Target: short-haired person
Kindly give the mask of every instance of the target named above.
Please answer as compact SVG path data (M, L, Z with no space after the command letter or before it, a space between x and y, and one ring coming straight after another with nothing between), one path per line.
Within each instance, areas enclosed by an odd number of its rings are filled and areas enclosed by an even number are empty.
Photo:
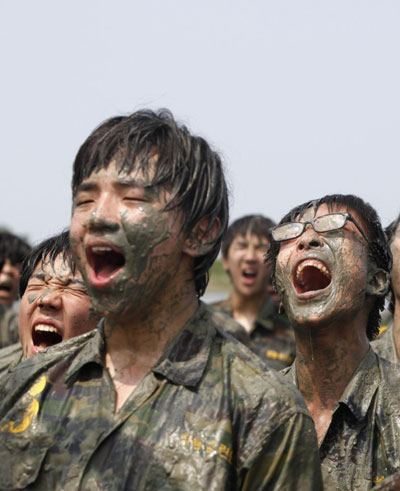
M96 327L98 320L89 310L90 300L81 276L71 255L68 230L43 241L32 249L22 264L20 272L19 287L19 293L21 300L19 312L19 335L20 341L0 350L0 373L20 361L49 347L92 330Z
M197 300L206 287L208 270L217 255L228 218L227 192L220 158L202 138L190 134L186 127L177 124L169 112L146 110L107 120L92 133L80 148L74 164L73 181L73 212L70 231L71 243L75 258L91 297L93 309L105 318L83 344L80 339L70 340L69 357L56 355L57 347L22 362L0 385L0 440L7 446L0 448L0 475L9 488L32 486L38 489L161 489L166 490L207 489L321 489L319 461L312 421L297 390L276 373L265 369L257 357L213 322L211 309ZM15 428L26 415L26 423L18 436Z
M271 274L269 266L265 262L265 257L269 244L269 229L275 225L272 220L261 215L249 215L238 219L231 224L223 238L222 245L222 263L231 280L232 286L231 295L226 299L212 305L217 309L224 311L236 320L237 324L232 323L226 329L245 344L272 368L279 370L291 364L295 356L295 343L293 331L285 314L281 314L271 283Z
M370 347L369 342L378 330L380 315L388 285L391 266L391 253L377 214L373 208L356 196L335 194L305 203L292 209L271 232L272 240L269 255L278 293L295 332L297 351L295 362L286 374L299 387L314 420L318 436L325 489L355 490L368 489L400 468L400 400L398 396L399 374L396 366L378 357Z
M18 284L21 265L25 257L30 251L30 246L21 238L11 233L4 231L0 231L0 349L18 341L18 313L12 308L18 297Z
M389 309L390 315L388 317L385 328L377 340L372 342L373 349L382 357L394 363L399 363L400 357L400 214L385 230L391 249L393 257L393 264L391 274L391 279L389 295Z

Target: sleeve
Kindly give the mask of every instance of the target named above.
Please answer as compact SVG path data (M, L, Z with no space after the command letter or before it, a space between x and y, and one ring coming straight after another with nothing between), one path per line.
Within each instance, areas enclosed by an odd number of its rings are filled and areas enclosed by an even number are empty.
M296 491L300 490L315 491L321 491L323 488L319 452L314 424L311 417L300 412L295 414L280 425L268 436L262 447L247 460L241 487L243 491L263 490Z

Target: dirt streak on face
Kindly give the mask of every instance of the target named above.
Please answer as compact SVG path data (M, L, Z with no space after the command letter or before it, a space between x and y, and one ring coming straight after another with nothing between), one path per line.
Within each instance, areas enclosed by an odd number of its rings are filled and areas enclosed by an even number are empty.
M276 266L276 277L277 289L289 318L294 326L320 327L345 318L350 318L363 309L368 309L366 302L373 273L367 253L367 244L353 223L348 222L343 229L317 234L309 224L301 237L281 243ZM313 207L306 211L299 221L310 221L315 217L331 213L326 204L322 204L314 215ZM363 226L355 212L339 205L334 211L341 212L348 211Z
M165 189L151 188L143 175L134 171L129 174L119 172L114 161L106 168L94 173L85 180L76 195L71 225L71 245L77 264L88 288L93 310L107 317L114 319L141 311L144 315L176 273L182 256L183 237L180 231L180 221L177 212L163 210L169 195Z

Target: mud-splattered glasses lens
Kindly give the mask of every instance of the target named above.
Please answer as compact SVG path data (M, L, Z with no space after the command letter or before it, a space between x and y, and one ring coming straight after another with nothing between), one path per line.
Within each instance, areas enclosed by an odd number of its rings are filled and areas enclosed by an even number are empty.
M307 225L310 224L314 229L318 233L328 232L340 229L344 227L348 221L352 221L366 241L369 242L368 239L361 228L351 214L347 213L334 213L321 216L311 221L305 222L292 222L279 225L271 229L272 238L277 242L287 241L298 237L302 235Z

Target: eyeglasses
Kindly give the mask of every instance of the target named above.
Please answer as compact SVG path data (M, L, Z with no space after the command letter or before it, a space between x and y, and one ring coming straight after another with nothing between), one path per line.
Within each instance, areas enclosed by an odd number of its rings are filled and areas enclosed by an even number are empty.
M345 212L343 213L334 213L320 216L311 221L301 222L290 222L275 226L271 230L271 234L274 241L281 242L297 238L303 234L307 225L310 224L317 233L328 232L341 229L350 221L355 225L368 244L369 241L362 229L350 213Z

